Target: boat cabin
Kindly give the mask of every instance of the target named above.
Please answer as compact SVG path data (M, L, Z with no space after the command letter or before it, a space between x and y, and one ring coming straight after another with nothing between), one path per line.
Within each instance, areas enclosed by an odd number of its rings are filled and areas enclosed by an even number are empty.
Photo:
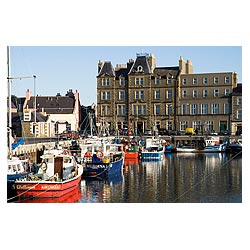
M41 166L38 173L41 174L45 175L44 178L45 180L47 175L48 178L57 174L59 178L59 179L63 180L67 179L76 168L77 164L73 156L69 154L65 153L66 154L60 154L56 155L52 154L46 154L41 156L42 160Z

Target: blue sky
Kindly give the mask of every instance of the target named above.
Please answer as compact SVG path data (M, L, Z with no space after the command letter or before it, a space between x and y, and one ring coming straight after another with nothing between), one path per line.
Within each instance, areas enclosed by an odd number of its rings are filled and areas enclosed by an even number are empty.
M191 60L194 68L194 73L217 72L230 72L237 71L240 83L242 78L242 46L11 46L11 66L12 76L22 76L37 75L36 86L36 94L44 96L55 95L59 93L64 96L69 89L76 90L80 93L80 100L82 105L89 105L96 102L96 86L97 64L99 59L103 61L111 61L114 67L117 64L126 64L129 59L135 59L138 52L153 53L156 58L156 66L178 66L179 57L183 56L185 60ZM25 91L29 88L33 93L34 87L32 79L13 80L12 93L18 96L25 96Z

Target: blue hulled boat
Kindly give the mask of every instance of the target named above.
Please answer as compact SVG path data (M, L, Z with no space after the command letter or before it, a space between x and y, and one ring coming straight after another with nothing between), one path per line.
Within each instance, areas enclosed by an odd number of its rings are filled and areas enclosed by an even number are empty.
M124 161L124 157L123 144L102 143L100 144L89 144L81 145L82 151L82 158L84 159L83 164L84 167L83 172L83 177L89 176L94 177L108 177L119 174L122 172Z
M162 160L163 158L165 149L164 148L161 141L153 138L151 139L146 139L146 147L142 149L141 156L142 160Z

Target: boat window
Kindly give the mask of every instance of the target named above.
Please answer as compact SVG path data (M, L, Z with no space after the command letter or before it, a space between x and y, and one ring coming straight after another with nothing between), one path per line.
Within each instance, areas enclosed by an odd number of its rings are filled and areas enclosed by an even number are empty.
M21 167L19 163L17 166L17 170L20 171L21 169Z

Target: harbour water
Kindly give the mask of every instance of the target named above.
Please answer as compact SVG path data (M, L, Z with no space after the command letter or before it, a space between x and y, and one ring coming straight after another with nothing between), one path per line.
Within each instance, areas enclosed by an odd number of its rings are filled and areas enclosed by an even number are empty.
M196 154L190 153L176 154L166 154L162 162L140 162L126 161L124 165L123 174L109 180L102 180L90 179L81 181L81 198L76 202L84 203L89 202L102 203L100 202L115 203L211 203L237 203L242 202L242 156L237 156L221 153Z
M123 171L120 175L105 179L98 179L94 178L82 179L79 187L75 190L63 198L46 200L30 199L21 202L34 203L44 202L77 203L242 203L242 156L223 153L209 153L205 154L185 153L173 153L171 154L165 154L162 161L151 162L133 161L125 161ZM20 202L14 200L11 202Z

